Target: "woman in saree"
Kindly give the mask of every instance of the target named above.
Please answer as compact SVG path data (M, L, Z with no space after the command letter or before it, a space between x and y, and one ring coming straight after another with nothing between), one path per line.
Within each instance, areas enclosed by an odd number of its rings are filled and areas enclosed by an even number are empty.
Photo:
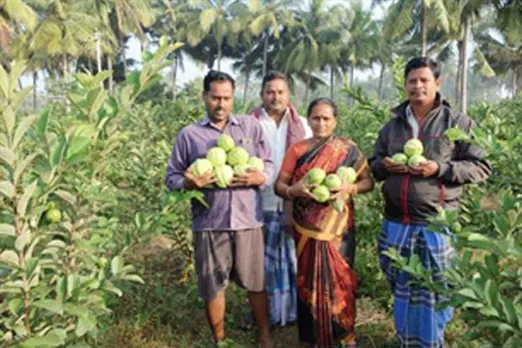
M307 115L308 122L313 132L313 137L296 143L290 147L286 153L275 187L276 194L291 202L292 212L286 215L293 218L288 227L293 232L296 243L297 261L298 324L299 338L302 343L319 348L333 347L342 343L348 346L355 346L355 297L358 280L353 268L355 248L353 195L367 192L373 190L373 180L370 175L367 160L352 140L342 138L333 134L337 121L337 107L333 101L327 98L318 98L309 105ZM332 192L331 200L343 199L344 206L341 213L329 204L316 202L311 193L312 187L306 186L305 179L307 172L313 168L321 168L327 173L334 173L339 166L352 167L357 173L357 180L353 185L343 181L342 187Z

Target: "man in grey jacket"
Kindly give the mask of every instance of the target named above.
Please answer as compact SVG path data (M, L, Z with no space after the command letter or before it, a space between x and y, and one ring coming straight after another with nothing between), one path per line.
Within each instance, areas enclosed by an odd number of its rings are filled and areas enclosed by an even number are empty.
M491 174L491 168L484 159L485 151L475 145L461 142L450 142L443 132L450 128L457 127L469 132L475 124L469 117L453 109L440 95L440 68L435 61L424 57L413 59L407 63L405 71L405 87L408 99L393 110L395 115L380 131L371 161L371 169L375 178L384 182L382 189L385 201L385 220L379 243L380 262L394 293L394 316L397 333L401 346L441 347L444 342L444 328L452 316L453 309L436 310L435 306L443 300L440 295L419 286L411 285L408 274L393 267L391 260L381 253L393 247L405 258L417 254L425 268L432 269L434 281L445 281L440 272L448 266L453 250L445 236L428 230L428 219L438 214L438 206L447 209L458 209L463 185L483 181ZM413 138L417 139L423 144L423 154L427 161L414 166L394 162L390 157L399 152L403 152L404 143Z

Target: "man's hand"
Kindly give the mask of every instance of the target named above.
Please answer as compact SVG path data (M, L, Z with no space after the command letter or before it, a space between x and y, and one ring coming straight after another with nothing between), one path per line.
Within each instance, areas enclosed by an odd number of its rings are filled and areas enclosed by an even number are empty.
M255 168L248 168L246 174L240 175L235 175L232 181L231 186L236 187L243 187L260 186L264 184L266 180L266 177L264 173Z
M425 178L430 177L438 173L439 169L439 165L436 162L432 161L427 161L417 166L413 166L409 168L410 174L424 177Z
M400 164L395 163L391 158L387 157L385 157L383 161L384 166L387 171L393 174L405 174L409 172L409 170L408 166Z
M206 186L215 182L217 180L213 176L212 172L209 171L202 175L197 177L193 175L191 175L190 168L185 171L184 176L183 188L189 190L200 189Z

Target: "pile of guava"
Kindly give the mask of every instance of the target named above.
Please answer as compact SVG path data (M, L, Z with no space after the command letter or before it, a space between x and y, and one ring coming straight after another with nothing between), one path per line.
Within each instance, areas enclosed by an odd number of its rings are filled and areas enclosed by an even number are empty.
M391 159L394 163L399 164L411 166L417 166L428 161L423 155L424 147L421 141L417 139L410 139L404 144L403 148L403 152L399 152L394 154Z
M216 180L216 185L221 188L229 187L234 175L244 175L249 169L253 168L260 171L264 171L264 163L261 158L254 156L250 156L248 152L243 148L235 145L234 139L229 135L223 134L218 137L216 146L209 149L204 158L197 159L190 166L190 173L196 177L211 173Z
M332 200L331 198L333 190L337 190L341 188L345 182L352 184L356 182L357 174L353 168L345 166L340 166L335 173L331 173L327 174L322 168L314 168L307 172L305 179L305 184L310 187L311 191L310 191L316 201L320 203L324 203L328 202L334 209L340 212L344 211L345 202L341 199Z

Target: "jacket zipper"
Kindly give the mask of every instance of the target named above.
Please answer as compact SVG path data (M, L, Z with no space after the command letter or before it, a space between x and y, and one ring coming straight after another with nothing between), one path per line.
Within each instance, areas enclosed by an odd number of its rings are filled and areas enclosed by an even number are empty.
M409 186L410 174L406 173L403 177L401 191L401 202L403 213L403 224L404 224L408 225L410 222L410 218L408 210L408 190ZM406 123L408 126L410 138L408 139L413 139L413 130L410 124L406 120ZM419 127L419 135L420 133L420 125Z
M442 181L441 179L438 180L439 184L439 201L438 203L442 208L445 200L445 186ZM419 125L419 140L421 140L420 134L421 136L421 131L423 128L425 124L425 122L429 116L428 114L428 117L424 118L420 124Z
M401 191L401 203L403 211L403 224L409 224L411 220L409 215L408 206L408 193L410 177L409 173L403 176ZM420 122L418 122L419 126L417 139L421 141L422 130L425 124L425 122L430 116L432 111ZM445 196L445 188L441 181L439 181L439 202L444 202ZM409 139L413 139L413 130L411 126L406 119L406 123L409 129Z

